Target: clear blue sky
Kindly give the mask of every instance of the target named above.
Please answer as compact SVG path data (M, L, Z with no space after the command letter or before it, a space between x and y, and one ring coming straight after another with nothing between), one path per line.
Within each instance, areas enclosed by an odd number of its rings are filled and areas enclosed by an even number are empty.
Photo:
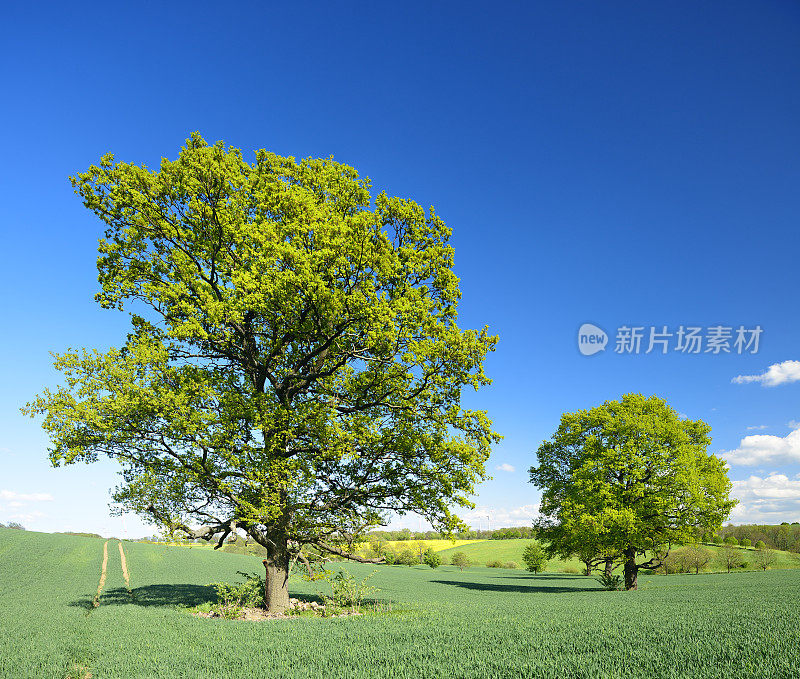
M501 339L487 366L495 384L467 400L487 410L504 438L488 464L495 479L479 487L472 525L528 524L539 497L526 478L538 444L553 433L561 414L633 391L663 396L681 413L708 421L713 426L713 452L728 451L739 506L734 522L800 520L800 364L786 363L774 379L732 383L738 375L761 376L770 366L799 360L798 259L800 195L800 4L787 0L754 2L588 3L325 3L179 4L14 4L6 6L0 34L3 91L0 225L2 236L0 361L0 521L18 520L37 530L123 531L122 520L107 516L108 489L116 483L112 463L50 470L43 431L17 411L26 400L57 380L48 351L83 346L104 348L124 338L127 317L97 308L95 256L102 225L75 198L66 178L112 150L119 159L156 166L161 156L173 157L192 130L250 151L258 147L297 157L333 155L371 178L376 188L433 206L453 229L457 272L462 281L461 325L490 327ZM615 354L615 333L620 326L762 326L758 354ZM577 350L577 329L585 322L595 323L610 335L608 349L588 358ZM130 516L123 527L132 536L150 531ZM395 524L417 527L415 517Z

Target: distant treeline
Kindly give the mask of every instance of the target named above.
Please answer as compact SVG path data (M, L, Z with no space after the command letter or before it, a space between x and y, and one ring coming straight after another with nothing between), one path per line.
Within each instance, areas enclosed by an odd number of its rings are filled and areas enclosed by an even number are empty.
M102 538L104 537L96 533L84 532L77 532L67 531L60 534L62 534L75 536L95 538Z
M702 542L724 542L729 538L733 538L742 546L754 546L759 542L763 542L766 548L800 553L800 522L791 523L786 522L779 525L743 525L739 526L729 525L722 528L716 536L705 534L702 538Z
M711 544L734 543L743 546L753 546L762 541L767 548L800 553L800 522L775 525L759 525L725 526L716 534L705 533L697 536L699 541ZM468 530L456 533L452 537L459 540L499 540L537 537L534 527L509 527L492 530ZM435 531L414 531L405 529L396 531L386 530L372 531L357 542L366 543L398 541L417 541L445 539L449 537ZM226 541L222 551L266 556L266 550L251 540L232 535ZM165 538L155 535L141 540L147 542L160 542ZM181 540L181 544L209 544L200 539L195 540ZM355 547L357 544L350 544L346 547ZM84 533L80 535L94 536L92 534Z
M535 529L531 527L511 527L492 530L475 530L471 529L453 534L456 540L487 540L531 538L535 537ZM373 531L368 534L368 539L376 539L384 541L425 540L447 539L449 537L435 531L413 532L408 529L397 531Z

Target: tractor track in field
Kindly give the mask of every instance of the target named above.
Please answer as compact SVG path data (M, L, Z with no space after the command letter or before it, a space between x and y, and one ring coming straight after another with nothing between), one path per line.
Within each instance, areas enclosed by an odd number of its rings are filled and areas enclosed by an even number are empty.
M92 608L97 608L99 605L99 600L105 583L107 570L108 558L108 544L109 540L106 540L103 547L103 559L101 569L101 573L99 582L97 592L92 601Z
M128 593L133 599L134 595L130 585L130 579L129 572L127 567L127 563L126 556L123 549L122 542L118 542L118 546L120 554L121 564L122 571Z

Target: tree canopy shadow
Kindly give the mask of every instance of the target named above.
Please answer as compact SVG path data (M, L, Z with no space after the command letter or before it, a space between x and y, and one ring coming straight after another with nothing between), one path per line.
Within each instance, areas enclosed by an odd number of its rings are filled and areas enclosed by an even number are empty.
M432 580L431 582L448 585L479 591L526 593L572 593L592 591L598 591L600 587L574 587L560 586L549 584L508 584L464 581Z
M214 587L210 585L180 584L160 584L139 587L129 591L125 588L114 588L103 592L100 597L99 606L114 605L135 605L147 607L168 606L181 606L192 607L203 603L216 601L216 593ZM89 609L93 608L92 598L85 597L71 603L70 605Z

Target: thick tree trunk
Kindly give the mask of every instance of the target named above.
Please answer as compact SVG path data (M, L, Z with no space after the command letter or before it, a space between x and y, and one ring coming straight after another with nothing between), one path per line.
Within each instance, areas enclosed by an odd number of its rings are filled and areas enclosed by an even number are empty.
M606 559L605 562L604 571L606 576L609 577L612 575L613 567L613 560L611 559Z
M625 550L624 576L625 586L625 590L633 590L637 589L638 566L636 564L636 554L634 549L630 548Z
M267 611L271 613L283 613L289 606L288 580L289 556L285 538L282 542L274 540L279 545L268 550L268 558L263 560L266 572L265 581L265 606Z
M585 575L587 576L591 576L592 574L593 569L592 564L589 560L584 562L585 568Z

